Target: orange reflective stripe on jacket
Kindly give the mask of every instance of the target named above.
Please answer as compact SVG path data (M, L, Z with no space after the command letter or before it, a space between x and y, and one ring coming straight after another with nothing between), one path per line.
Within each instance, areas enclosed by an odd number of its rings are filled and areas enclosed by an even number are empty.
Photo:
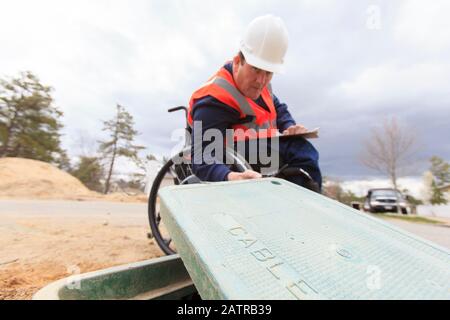
M238 89L231 74L223 67L201 87L194 92L189 103L188 122L191 127L193 125L192 110L193 106L197 100L207 96L211 96L223 103L239 112L241 119L252 118L249 122L233 125L234 133L234 140L239 141L247 139L272 137L277 134L276 119L277 116L273 100L270 84L262 90L261 96L269 110L259 105L251 99L244 96Z

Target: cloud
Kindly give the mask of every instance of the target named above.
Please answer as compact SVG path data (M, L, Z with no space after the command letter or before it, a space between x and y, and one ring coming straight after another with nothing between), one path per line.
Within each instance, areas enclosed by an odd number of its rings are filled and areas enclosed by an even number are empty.
M450 2L443 0L437 0L428 2L424 2L419 0L412 0L403 2L397 18L397 22L394 31L394 35L396 39L411 47L412 49L432 54L443 52L447 52L450 48L450 21L448 18L448 13L450 10Z
M432 109L448 109L444 102L448 102L450 98L450 93L446 87L441 84L450 82L450 64L436 63L431 62L429 63L420 63L411 65L385 64L373 67L369 67L359 74L356 78L351 81L341 83L335 90L345 99L351 102L347 105L352 109L359 110L378 105L383 106L388 106L403 105L405 101L410 103L412 108L419 104L427 101L431 96L435 103Z

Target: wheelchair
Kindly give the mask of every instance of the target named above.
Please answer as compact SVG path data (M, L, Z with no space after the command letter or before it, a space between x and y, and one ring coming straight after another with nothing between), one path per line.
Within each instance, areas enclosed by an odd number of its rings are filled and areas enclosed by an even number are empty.
M152 184L148 200L148 215L151 232L151 237L153 237L163 252L167 255L176 254L176 248L165 226L160 214L160 210L158 194L159 189L171 185L182 185L198 183L205 183L198 179L193 172L191 161L191 130L187 122L188 109L184 106L179 106L168 110L168 112L172 112L184 110L186 118L186 133L184 145L181 151L169 159L158 172ZM251 165L247 162L245 158L232 148L227 147L224 152L226 163L232 171L238 172L242 172L253 169ZM296 175L301 175L310 183L314 183L312 179L307 172L300 168L294 168L284 165L275 172L267 175L263 175L263 177L274 177L285 178Z

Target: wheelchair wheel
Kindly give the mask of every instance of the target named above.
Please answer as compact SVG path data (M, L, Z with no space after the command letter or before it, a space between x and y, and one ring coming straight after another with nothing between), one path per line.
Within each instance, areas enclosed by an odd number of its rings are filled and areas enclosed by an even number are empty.
M158 191L162 188L171 185L180 185L198 183L202 182L193 174L191 162L191 151L189 147L167 161L158 173L153 182L148 201L148 215L151 232L158 245L166 255L176 254L176 248L164 224L164 222L160 214L160 201L158 195ZM226 149L226 157L232 161L226 163L234 163L229 165L231 170L241 172L251 168L244 158L231 149Z

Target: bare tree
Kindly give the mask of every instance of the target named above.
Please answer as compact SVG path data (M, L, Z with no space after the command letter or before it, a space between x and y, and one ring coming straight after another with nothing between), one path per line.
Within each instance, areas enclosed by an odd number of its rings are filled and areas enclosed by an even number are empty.
M398 187L397 180L402 173L407 164L411 162L414 151L417 141L416 137L412 131L400 126L397 122L395 118L384 120L382 128L373 129L370 138L365 141L365 147L361 156L361 162L366 166L388 176L393 186L397 191Z

